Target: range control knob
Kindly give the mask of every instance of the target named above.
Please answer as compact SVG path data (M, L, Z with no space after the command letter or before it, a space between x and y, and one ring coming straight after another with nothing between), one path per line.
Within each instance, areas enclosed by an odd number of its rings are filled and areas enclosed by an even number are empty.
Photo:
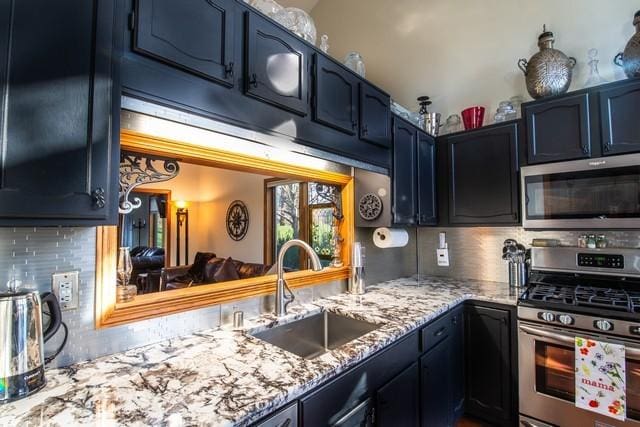
M540 315L541 319L547 322L552 322L555 320L555 316L553 313L549 312L542 312Z
M559 316L558 319L563 325L572 325L574 322L574 320L572 316L565 314L563 314Z
M613 330L613 324L610 322L606 320L598 320L594 322L594 327L602 331L609 331Z

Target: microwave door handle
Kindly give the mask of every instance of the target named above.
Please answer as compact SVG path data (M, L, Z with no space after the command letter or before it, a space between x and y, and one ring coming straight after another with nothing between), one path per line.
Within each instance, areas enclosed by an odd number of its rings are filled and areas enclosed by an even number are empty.
M519 328L524 332L531 335L543 338L547 338L549 343L575 345L575 337L572 337L532 327L525 325L520 325ZM635 359L640 358L640 348L625 346L625 354Z

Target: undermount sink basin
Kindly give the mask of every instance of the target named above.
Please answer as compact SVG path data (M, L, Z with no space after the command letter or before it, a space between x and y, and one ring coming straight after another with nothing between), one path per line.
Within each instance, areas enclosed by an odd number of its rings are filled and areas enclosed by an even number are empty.
M330 350L335 349L380 327L379 325L328 312L324 312L253 334L253 336L306 359L313 359Z

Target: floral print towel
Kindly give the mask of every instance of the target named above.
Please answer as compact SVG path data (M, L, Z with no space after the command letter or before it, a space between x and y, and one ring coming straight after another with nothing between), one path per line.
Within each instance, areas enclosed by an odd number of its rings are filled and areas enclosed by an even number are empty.
M575 384L576 390L575 405L580 408L606 415L624 422L626 415L626 405L625 396L626 392L625 355L625 346L576 337L575 342Z

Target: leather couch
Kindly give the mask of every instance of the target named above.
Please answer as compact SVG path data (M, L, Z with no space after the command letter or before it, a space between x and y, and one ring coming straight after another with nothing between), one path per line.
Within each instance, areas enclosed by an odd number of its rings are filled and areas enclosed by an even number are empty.
M247 263L229 258L218 258L213 254L205 261L202 256L203 253L197 253L193 264L182 266L166 267L161 270L161 277L160 290L166 290L181 289L193 286L197 286L232 280L236 280L262 276L266 275L271 269L273 265L268 265L256 263Z
M133 268L131 276L130 283L136 284L139 273L148 273L161 270L165 265L165 251L163 248L153 247L138 246L131 249L130 252Z

